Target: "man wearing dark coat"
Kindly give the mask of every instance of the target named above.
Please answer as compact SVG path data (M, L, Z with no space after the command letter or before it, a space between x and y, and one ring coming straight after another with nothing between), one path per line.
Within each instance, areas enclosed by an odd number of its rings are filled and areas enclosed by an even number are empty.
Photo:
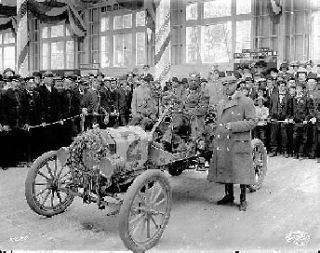
M21 101L18 90L19 79L14 76L11 76L8 81L8 88L3 94L2 99L1 111L2 109L2 129L5 133L3 137L4 137L4 143L6 143L6 147L1 154L3 158L0 166L5 167L9 167L16 166L22 157L22 143L20 142L23 125L24 125L23 121Z
M74 117L81 114L81 109L80 102L81 96L78 87L77 87L75 82L76 78L76 76L70 75L71 76L66 76L64 80L64 86L62 102L64 106L63 107L63 118L69 118ZM65 145L67 145L68 146L71 142L72 138L76 136L80 131L80 118L78 117L66 121L65 124L65 131L67 136Z
M54 77L52 72L45 72L43 76L44 80L43 81L44 85L40 86L38 90L40 95L41 111L41 120L44 126L41 130L42 146L42 151L44 152L55 149L59 148L59 142L57 137L59 134L59 126L55 125L48 125L51 123L58 121L62 119L62 113L58 90L54 86Z
M254 103L250 98L246 97L239 91L237 91L237 86L236 79L231 77L224 81L224 86L225 92L228 97L225 101L221 101L217 107L217 126L213 143L213 154L209 169L208 180L213 182L225 184L225 196L217 204L226 204L234 202L233 184L240 184L241 193L240 196L240 211L245 211L247 207L246 194L246 185L254 184L255 180L255 174L253 169L251 139L251 132L256 125L256 116Z
M26 118L25 122L26 130L31 126L35 126L36 125L41 124L41 104L39 92L37 91L37 87L33 77L28 77L30 78L26 78L27 84L26 107L25 113L24 117ZM41 151L39 147L42 141L39 137L39 128L30 128L27 132L27 159L29 163L34 159L41 155Z
M122 127L123 126L127 125L129 121L130 109L132 97L131 87L128 85L126 80L123 79L119 81L119 90L118 88L119 94L119 123Z
M87 91L82 98L81 105L83 114L85 115L85 130L93 128L94 125L98 124L99 107L100 107L101 102L101 98L98 89L98 85L99 83L95 80L90 81L92 82L91 86Z
M118 120L119 114L119 93L117 85L117 81L116 79L112 79L110 85L109 94L108 107L107 111L109 114L109 120L108 127L117 127L119 124Z

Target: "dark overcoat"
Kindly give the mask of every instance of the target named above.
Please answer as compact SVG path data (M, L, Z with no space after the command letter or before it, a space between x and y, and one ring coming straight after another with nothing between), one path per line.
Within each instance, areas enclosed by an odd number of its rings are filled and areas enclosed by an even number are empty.
M217 126L214 139L213 147L214 147L207 180L219 183L248 184L255 184L255 175L253 167L253 163L251 141L251 130L256 126L256 116L254 103L250 98L246 97L240 92L236 92L231 100L228 99L218 104L217 109ZM229 131L226 127L226 123L230 123L231 128Z

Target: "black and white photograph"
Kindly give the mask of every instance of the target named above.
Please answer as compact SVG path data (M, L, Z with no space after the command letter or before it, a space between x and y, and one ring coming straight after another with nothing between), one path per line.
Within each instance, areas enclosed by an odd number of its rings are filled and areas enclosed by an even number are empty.
M0 0L0 253L31 252L123 252L144 253L149 252L258 253L320 253L320 0Z

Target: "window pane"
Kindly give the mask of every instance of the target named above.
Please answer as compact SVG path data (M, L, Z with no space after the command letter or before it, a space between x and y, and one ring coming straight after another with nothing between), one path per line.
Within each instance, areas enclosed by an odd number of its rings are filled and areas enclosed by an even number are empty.
M0 71L4 70L3 69L3 60L2 51L3 53L1 46L0 48Z
M102 17L101 20L100 26L100 30L101 32L105 32L105 31L109 30L109 17Z
M146 55L146 45L145 38L145 34L144 32L142 33L137 33L136 36L136 65L142 65L146 63L145 57Z
M239 1L240 0L236 1L236 13L239 14L247 14L251 13L251 8L252 0L243 0Z
M4 33L3 43L6 44L15 43L15 39L12 33Z
M244 21L238 21L236 24L236 52L241 52L243 48L244 49L250 49L251 47L251 22L250 20L246 20Z
M111 65L111 60L110 56L111 50L110 48L109 37L105 36L101 36L101 47L100 58L101 66L102 68L106 67L110 67Z
M49 50L48 43L43 43L42 46L42 69L45 70L49 68L48 64L49 60Z
M132 64L132 56L133 58L132 51L132 35L131 33L129 34L125 34L123 35L124 43L124 66L127 67L131 66Z
M198 18L198 4L196 3L191 3L186 6L186 20L197 20Z
M44 38L48 38L48 27L42 27L41 32L41 37Z
M114 19L114 25L113 23L114 28L113 28L114 30L118 29L122 29L123 27L123 16L115 16Z
M122 67L131 66L132 60L132 34L117 34L119 35L114 35L114 67Z
M114 67L119 67L124 65L124 63L123 58L124 60L123 54L123 50L124 46L123 41L123 35L119 34L120 35L114 35L114 48L113 53L114 57L113 62Z
M137 12L136 15L136 26L145 26L145 20L146 16L145 15L145 11L139 11L141 12Z
M94 50L98 51L99 49L99 36L92 36L92 50Z
M132 28L132 14L127 14L129 15L124 15L123 18L123 28Z
M199 35L199 27L187 27L186 30L186 62L189 63L195 63L198 61L200 54L200 43L198 33Z
M70 30L68 26L66 26L66 36L70 36L71 34L70 35Z
M230 21L226 23L206 26L201 26L201 57L203 63L226 63L231 61L232 57L232 25Z
M6 46L8 47L4 47L4 53L3 57L4 59L3 67L4 69L7 68L15 69L15 46Z
M320 8L320 1L310 1L310 6L312 9L316 9Z
M56 43L51 43L51 69L63 69L64 67L64 56L65 58L64 51L64 42L54 42Z
M1 45L3 41L2 40L2 34L0 32L0 43Z
M66 68L69 69L73 69L74 67L74 42L72 41L67 41L66 44Z
M66 44L66 51L67 55L69 53L74 53L74 42L72 41L67 41Z
M51 38L56 37L60 37L64 36L64 25L55 25L57 26L52 26L51 29Z
M99 23L92 23L91 26L91 30L93 35L95 35L99 34Z
M230 16L231 14L231 1L233 0L213 0L215 1L210 1L204 2L204 18L212 18L217 17Z
M314 60L319 62L320 58L320 47L318 46L320 43L320 11L317 11L313 13L311 17L311 28L309 48L310 50L310 59Z

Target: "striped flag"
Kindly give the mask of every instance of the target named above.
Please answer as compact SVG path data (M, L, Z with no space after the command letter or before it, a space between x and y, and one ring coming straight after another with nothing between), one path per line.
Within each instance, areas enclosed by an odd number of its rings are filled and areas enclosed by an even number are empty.
M170 76L171 65L170 38L171 34L170 29L170 0L161 0L156 10L156 23L155 46L155 78L160 81L162 86L164 85L164 82L168 80Z
M29 35L28 26L28 0L17 0L17 27L16 32L17 44L16 71L22 76L27 76L29 71L29 40L28 33Z

